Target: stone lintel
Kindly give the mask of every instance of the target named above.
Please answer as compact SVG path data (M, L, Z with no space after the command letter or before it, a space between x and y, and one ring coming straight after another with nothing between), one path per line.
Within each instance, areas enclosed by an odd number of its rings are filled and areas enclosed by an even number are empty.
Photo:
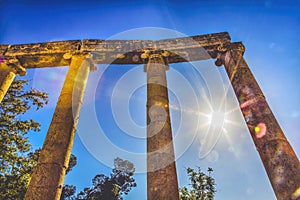
M58 53L74 52L78 49L82 41L78 40L66 40L68 41L63 41L45 42L41 43L21 44L11 45L8 50L5 54L7 56L11 56L36 55L59 54Z
M68 40L70 41L47 42L43 43L21 44L15 45L11 45L7 50L4 55L6 62L10 62L12 60L18 60L19 64L20 65L26 68L37 68L48 67L61 66L65 66L70 64L70 59L63 59L63 55L67 53L76 54L81 45L81 40Z
M211 34L188 37L177 38L154 41L148 40L98 40L92 39L74 40L26 44L6 45L0 45L0 51L4 56L6 62L10 62L10 60L18 60L20 65L26 68L37 68L61 66L66 66L70 64L70 59L65 59L64 54L91 54L95 64L142 64L144 63L140 56L146 50L155 50L159 49L169 51L168 63L173 63L209 59L213 57L218 46L227 45L230 43L230 35L226 32L221 33Z
M4 55L5 51L6 52L10 45L6 44L0 44L0 55Z

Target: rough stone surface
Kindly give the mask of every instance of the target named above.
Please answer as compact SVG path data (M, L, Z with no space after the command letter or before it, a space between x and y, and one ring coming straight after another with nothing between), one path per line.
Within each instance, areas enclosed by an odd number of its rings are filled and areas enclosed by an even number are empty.
M154 41L148 40L76 40L27 44L18 44L14 45L0 44L0 103L3 98L15 75L16 74L25 75L25 68L32 68L53 67L71 65L64 85L36 168L33 174L25 200L48 200L59 199L64 177L70 154L86 81L88 74L89 67L80 68L83 58L88 56L89 60L83 65L104 64L136 64L149 63L144 67L147 74L147 131L148 199L178 199L178 188L168 101L168 96L165 70L167 69L166 63L174 63L207 59L217 58L216 65L220 66L224 63L228 75L240 104L242 112L276 195L278 199L295 199L299 197L300 191L300 168L299 161L278 124L248 66L243 58L244 46L240 43L230 43L230 37L227 32ZM159 51L164 54L152 53Z
M242 43L235 43L233 49L227 52L224 58L224 64L228 75L240 105L242 112L255 145L262 161L277 198L281 200L292 199L293 194L300 186L300 166L299 161L296 155L280 127L267 103L265 98L261 90L242 55L244 49Z
M174 152L172 137L172 132L170 120L169 105L166 75L166 68L163 58L159 53L155 55L150 55L148 63L146 67L147 77L147 182L148 200L174 200L179 199L179 194Z
M60 198L65 173L68 166L70 156L81 105L90 67L88 63L84 61L86 57L80 56L73 56L57 105L39 158L38 163L33 172L25 198L27 200L59 200Z
M7 44L0 44L0 55L2 55L6 52L9 47L9 45Z
M26 68L37 68L48 67L65 66L70 64L70 59L63 59L63 55L66 53L71 53L75 55L80 47L81 41L79 40L70 40L68 41L48 42L40 43L26 44L22 44L14 45L10 46L4 55L9 62L10 59L17 58L20 65Z
M0 63L0 104L3 99L6 93L14 79L16 74L14 70L6 65L7 64Z
M145 50L155 50L160 49L169 51L168 63L173 63L209 59L214 55L216 47L223 44L224 45L230 43L230 38L227 32L221 32L223 33L210 34L198 36L177 38L156 41L146 40L94 40L86 39L82 41L76 40L28 44L4 45L0 45L0 53L3 52L7 62L11 63L17 60L17 64L26 68L39 68L48 67L65 66L70 64L70 60L63 56L66 54L79 55L89 55L93 58L94 64L142 64L145 62L140 57Z

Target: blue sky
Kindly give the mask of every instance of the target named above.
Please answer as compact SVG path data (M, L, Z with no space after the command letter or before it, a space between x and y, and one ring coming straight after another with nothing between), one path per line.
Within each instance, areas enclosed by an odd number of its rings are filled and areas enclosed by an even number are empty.
M242 41L246 48L245 57L255 77L262 89L271 108L297 155L300 156L300 93L299 44L300 26L299 1L248 1L244 3L237 1L216 1L212 2L202 1L114 1L61 1L41 2L32 0L0 1L0 44L15 44L77 39L101 39L127 37L139 30L124 32L132 29L148 27L158 27L176 31L189 36L228 31L233 41ZM221 131L219 135L215 134L209 135L209 126L201 126L192 142L177 160L177 168L180 187L188 183L184 168L199 166L204 168L213 167L218 191L215 199L276 199L249 134L237 107L237 103L230 88L226 97L226 108L224 112L231 123L224 123L225 131ZM131 96L123 96L129 100L128 109L133 121L140 126L145 126L145 86L139 82L146 79L141 66L114 66L108 67L104 72L105 66L98 66L98 71L89 76L88 89L93 86L92 80L96 79L103 73L95 88L95 99L96 117L106 136L116 146L127 152L145 153L145 139L142 132L141 136L126 134L117 123L118 118L126 120L123 115L110 109L113 101L117 106L123 102L121 93L123 83L136 87ZM180 135L182 131L188 132L197 125L197 120L189 120L196 115L193 111L209 114L208 106L223 98L217 95L210 101L204 101L209 87L216 91L228 88L228 81L224 69L215 67L211 60L192 63L199 73L192 70L192 64L173 64L168 72L168 83L172 92L170 100L173 106L171 110L174 135ZM28 78L32 79L32 86L49 92L51 103L41 111L27 114L43 123L42 132L29 134L35 148L40 147L44 138L68 67L61 68L28 70ZM82 133L79 128L72 151L78 158L78 164L66 178L65 183L75 184L79 190L90 185L94 175L98 173L107 173L111 171L95 153L91 154L83 144ZM137 186L125 199L146 199L145 173L136 173ZM184 95L175 88L184 89L176 85L176 78L182 76L182 83L189 82L197 97L189 97L192 101L178 103ZM208 156L202 159L199 154L204 136L218 143L212 148ZM148 29L139 29L143 35L135 39L159 39L173 34L173 31L164 30L155 35L149 33ZM85 125L89 116L82 114L79 124ZM198 119L202 125L210 120L202 114ZM97 149L110 156L109 150L101 148L101 142ZM91 100L86 96L84 106L92 105ZM211 84L210 80L223 81L218 84ZM89 129L86 134L98 134ZM181 140L174 144L180 149ZM139 74L130 81L131 74ZM193 122L184 122L180 125L180 119ZM200 109L194 109L197 103ZM143 161L134 165L143 165Z

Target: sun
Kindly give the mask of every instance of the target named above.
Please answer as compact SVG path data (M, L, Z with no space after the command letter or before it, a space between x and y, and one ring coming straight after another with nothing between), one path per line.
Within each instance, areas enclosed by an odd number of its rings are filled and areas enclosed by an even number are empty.
M221 143L226 146L228 150L238 157L239 153L234 146L234 142L238 139L237 136L241 133L237 133L237 130L241 130L245 126L244 123L241 123L241 113L240 108L237 101L231 101L234 95L229 84L225 88L224 93L217 100L213 101L209 98L209 94L203 90L199 96L198 101L203 103L198 110L187 107L176 105L170 105L170 110L175 110L187 113L191 115L195 118L199 117L198 127L198 131L197 135L198 137L199 151L198 155L200 159L207 157L213 150L216 147L217 143ZM257 130L258 134L261 131ZM261 127L257 127L257 129Z

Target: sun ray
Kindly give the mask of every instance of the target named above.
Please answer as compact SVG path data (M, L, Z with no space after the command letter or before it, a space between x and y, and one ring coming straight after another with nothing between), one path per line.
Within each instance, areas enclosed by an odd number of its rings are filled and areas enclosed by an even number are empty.
M211 115L206 113L201 112L197 112L197 115L203 116L209 118L211 118Z
M221 98L220 103L221 101L220 106L218 109L220 112L221 110L221 106L224 105L225 107L225 115L227 115L226 106L227 105L226 102L228 95L229 90L231 86L231 85L229 82L226 86L224 83L224 94Z
M231 114L231 113L236 111L241 109L238 107L236 107L230 110L226 111L225 115L227 115Z
M224 93L222 97L221 96L220 105L219 103L218 111L222 111L221 110L222 105L227 105L225 104L226 102L226 98L228 93L229 87L229 83L226 88L225 84L224 87Z
M203 99L205 103L206 103L212 113L213 109L214 110L212 106L210 101L209 100L207 95L204 90L204 88L200 89L202 90L201 94L203 94L198 96L200 96L199 99Z
M210 122L204 122L206 123L199 125L198 123L198 129L202 128L206 126L209 126L210 124Z

